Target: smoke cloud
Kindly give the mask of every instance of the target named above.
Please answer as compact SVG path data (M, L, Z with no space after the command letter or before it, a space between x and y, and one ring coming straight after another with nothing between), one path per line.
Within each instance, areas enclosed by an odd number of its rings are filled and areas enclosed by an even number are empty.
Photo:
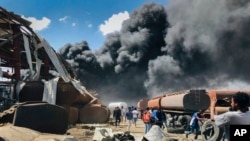
M122 31L108 34L103 46L95 52L91 51L86 41L73 45L67 44L58 51L76 70L78 77L86 88L97 92L100 99L105 103L113 101L125 101L129 103L137 102L142 98L151 97L161 95L165 92L180 91L186 89L247 89L250 79L250 66L248 61L250 52L250 6L248 0L211 0L207 1L195 0L171 0L166 6L153 3L148 3L131 13L129 19L123 22Z

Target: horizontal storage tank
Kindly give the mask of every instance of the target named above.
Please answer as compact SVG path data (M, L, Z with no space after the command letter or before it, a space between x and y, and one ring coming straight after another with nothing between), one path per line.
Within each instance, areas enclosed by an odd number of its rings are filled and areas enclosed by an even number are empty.
M121 108L123 106L124 109L127 109L128 106L126 102L112 102L108 104L108 107L111 112L114 112L112 111L116 108L114 107L117 107Z
M163 98L162 96L160 103L162 108L168 110L172 110L191 111L197 111L200 109L208 109L210 105L210 99L205 90L184 90L186 91L182 91L173 93L166 94Z
M99 104L93 104L86 106L80 109L79 112L80 117L79 117L81 122L84 123L90 123L88 124L95 123L106 123L109 119L110 115L110 111L109 110L106 106Z
M145 98L147 99L142 98L144 99L139 100L137 104L138 111L139 110L144 110L148 107L148 103L149 99Z
M157 107L158 109L161 105L160 104L161 98L164 96L158 96L160 97L155 97L149 100L148 103L148 107L152 108Z

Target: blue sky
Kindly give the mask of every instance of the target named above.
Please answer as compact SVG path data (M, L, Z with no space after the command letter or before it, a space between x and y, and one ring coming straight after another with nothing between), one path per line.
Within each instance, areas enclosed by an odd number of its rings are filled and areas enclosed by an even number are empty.
M98 50L102 45L105 39L105 35L112 32L119 30L121 26L122 21L129 18L129 14L146 3L151 2L159 3L165 5L167 5L168 0L0 0L0 6L8 10L20 15L29 20L32 21L31 27L40 35L46 39L55 50L57 50L67 43L75 44L84 40L88 42L89 46L92 50Z

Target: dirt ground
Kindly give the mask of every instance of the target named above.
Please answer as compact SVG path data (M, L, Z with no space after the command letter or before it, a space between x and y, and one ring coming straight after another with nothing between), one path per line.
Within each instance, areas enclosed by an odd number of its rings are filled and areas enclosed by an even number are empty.
M111 129L112 133L123 133L127 131L127 125L129 125L125 122L123 122L117 127L115 127L112 123L102 124L78 124L69 129L67 133L70 135L71 135L78 139L78 141L92 141L95 132L95 128L106 128ZM144 135L144 123L139 119L135 128L134 124L133 126L132 124L130 134L135 137L135 141L141 141ZM194 136L193 134L189 135L189 136L188 140L185 136L185 134L178 134L168 133L166 128L161 130L163 131L163 132L167 137L171 138L176 139L179 141L194 141ZM202 139L200 135L196 141L202 141Z
M6 141L17 141L15 140L24 141L50 141L48 140L59 141L73 140L82 141L92 141L95 137L95 141L103 141L105 140L103 140L99 138L97 139L96 133L100 133L98 134L101 135L101 133L99 129L105 129L112 138L114 134L115 135L124 135L125 132L127 132L127 128L128 124L125 122L119 123L121 124L117 127L111 122L110 122L106 124L77 124L68 128L67 132L68 133L63 135L51 134L41 133L34 130L23 127L21 127L13 126L12 124L0 125L0 140L2 139L6 139ZM152 127L152 130L148 131L151 133L146 135L147 136L151 135L151 139L153 141L152 138L162 136L160 137L165 137L162 141L194 141L194 134L189 135L189 139L186 139L185 134L178 134L168 133L166 128L162 129L158 128L156 125ZM132 125L130 129L130 135L134 136L135 141L142 141L144 135L144 123L139 119L136 126ZM202 141L201 136L199 136L197 141ZM95 130L99 130L99 132L95 132ZM108 141L107 138L105 141ZM116 141L118 141L117 138Z

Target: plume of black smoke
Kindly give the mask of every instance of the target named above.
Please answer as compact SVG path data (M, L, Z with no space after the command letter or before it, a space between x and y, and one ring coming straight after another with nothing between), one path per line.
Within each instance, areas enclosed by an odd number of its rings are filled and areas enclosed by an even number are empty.
M246 88L249 81L249 77L250 65L248 61L250 52L250 6L248 1L244 0L211 0L207 1L203 0L171 0L166 8L165 6L153 3L146 4L133 12L128 20L124 21L121 32L112 33L108 35L104 44L97 52L91 52L86 42L74 45L68 44L59 51L67 59L77 71L78 76L87 88L96 90L103 101L122 100L127 100L131 99L135 102L144 97L159 95L167 91L177 91L185 89L206 88L233 88Z
M159 56L159 58L150 62L149 65L149 78L145 84L145 85L151 92L149 93L156 93L160 92L168 87L167 90L172 91L179 89L202 88L230 88L226 85L235 81L234 85L238 85L238 89L242 89L238 84L248 84L249 79L248 75L249 69L249 65L247 61L250 49L249 34L250 29L248 25L250 16L249 2L245 0L238 1L234 0L212 0L208 1L190 0L184 1L178 0L170 1L170 2L167 8L168 15L168 19L171 25L168 29L168 33L165 39L167 45L161 49L166 52L166 56ZM165 85L160 85L161 82L166 82ZM247 85L244 85L244 88L248 88Z

